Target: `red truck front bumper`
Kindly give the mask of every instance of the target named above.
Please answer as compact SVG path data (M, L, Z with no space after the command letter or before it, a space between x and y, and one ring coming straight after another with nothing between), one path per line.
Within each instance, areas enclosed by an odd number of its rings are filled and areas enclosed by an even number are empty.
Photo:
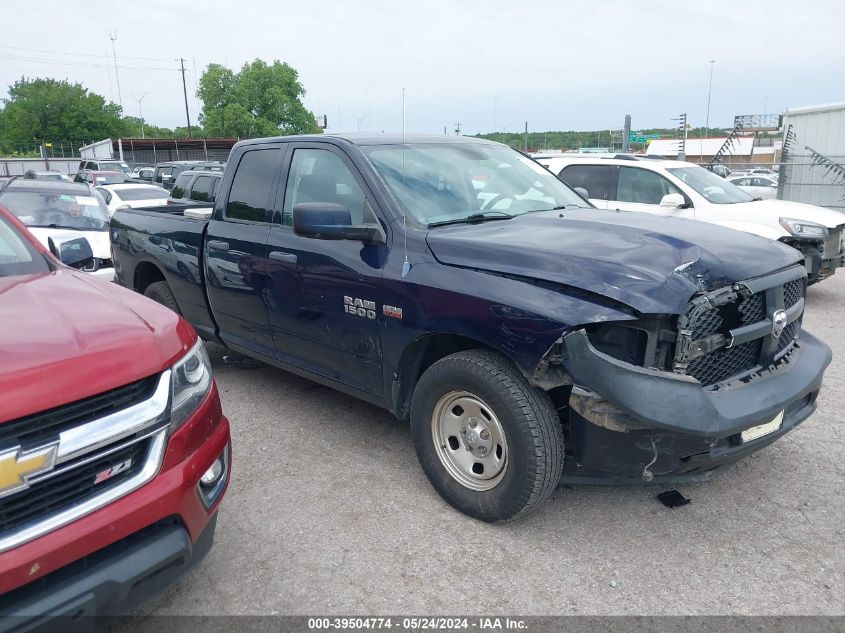
M228 421L222 412L217 388L215 384L195 413L170 437L159 474L146 485L95 512L37 539L0 554L0 631L14 630L46 616L86 614L113 614L131 611L137 604L174 581L203 556L211 546L216 520L216 509L225 492L230 474L230 434ZM198 492L199 479L220 455L225 455L226 470L223 488L210 507L206 507Z

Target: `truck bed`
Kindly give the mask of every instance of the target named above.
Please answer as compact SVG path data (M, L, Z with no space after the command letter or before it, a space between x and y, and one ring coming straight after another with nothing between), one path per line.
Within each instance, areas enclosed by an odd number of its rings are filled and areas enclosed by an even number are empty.
M170 285L182 314L206 338L216 338L216 327L209 308L203 281L202 254L205 231L209 220L185 216L185 211L197 211L196 205L164 205L153 207L118 210L111 219L112 258L115 266L117 284L140 291L150 284L163 278Z

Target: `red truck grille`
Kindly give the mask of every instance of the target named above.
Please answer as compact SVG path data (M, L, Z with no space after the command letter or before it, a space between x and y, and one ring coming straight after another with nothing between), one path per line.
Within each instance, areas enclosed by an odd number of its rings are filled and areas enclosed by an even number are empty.
M157 376L152 376L79 401L8 422L0 425L0 449L10 446L26 446L56 438L64 430L107 415L135 404L149 397L157 382Z
M89 514L147 483L157 474L166 447L170 420L171 372L166 370L161 373L89 398L0 425L0 457L8 469L20 468L17 482L7 477L0 491L0 553L29 541Z
M76 468L71 462L66 471L49 479L33 485L24 492L0 502L0 534L19 528L46 515L57 512L103 493L135 475L143 466L149 444L149 440L131 444Z

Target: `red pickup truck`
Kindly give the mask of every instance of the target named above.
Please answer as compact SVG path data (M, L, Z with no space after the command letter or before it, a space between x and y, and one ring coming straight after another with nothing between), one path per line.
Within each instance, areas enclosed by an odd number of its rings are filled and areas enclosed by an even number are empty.
M86 252L84 239L58 245L54 255L44 249L12 214L0 207L0 452L0 631L27 629L53 616L69 616L75 621L84 616L125 613L172 582L203 557L212 544L218 506L228 484L230 472L230 435L205 349L193 328L178 315L132 292L91 277L58 261L84 268L76 255Z

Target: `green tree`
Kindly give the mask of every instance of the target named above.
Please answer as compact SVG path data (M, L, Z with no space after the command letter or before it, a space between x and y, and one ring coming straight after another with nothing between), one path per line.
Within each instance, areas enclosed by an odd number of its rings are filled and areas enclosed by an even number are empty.
M29 79L24 77L10 86L8 98L2 100L2 109L0 113L0 142L7 148L44 141L67 142L89 142L122 135L129 131L127 124L121 119L121 108L115 104L107 101L101 96L88 91L82 84L43 78Z
M226 136L249 137L281 135L319 132L313 114L306 109L301 100L306 92L299 80L297 71L289 65L275 60L271 66L261 60L244 65L238 74L220 64L210 64L201 76L197 96L203 101L203 110L199 117L206 136Z

